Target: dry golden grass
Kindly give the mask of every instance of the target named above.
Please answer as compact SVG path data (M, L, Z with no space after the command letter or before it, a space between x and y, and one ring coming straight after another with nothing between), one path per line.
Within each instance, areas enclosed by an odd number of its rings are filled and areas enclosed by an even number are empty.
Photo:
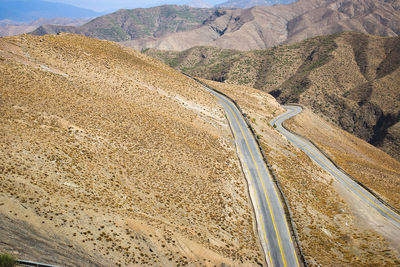
M255 233L245 179L240 170L230 131L221 109L213 97L199 85L159 62L111 42L95 40L72 34L40 37L26 35L0 39L0 136L0 213L15 221L24 221L56 245L62 235L74 249L84 251L98 265L129 265L170 266L201 265L210 266L223 264L254 266L263 262L262 252ZM18 251L19 245L10 239L5 243L24 258L34 254L35 246L28 251ZM42 254L37 260L61 262L66 259L60 256ZM75 263L84 266L85 262Z
M269 120L284 111L270 95L249 87L231 85L203 80L211 86L225 93L234 99L248 115L252 124L261 140L262 145L268 159L273 168L289 202L300 240L306 259L310 266L396 266L400 264L398 253L390 247L389 242L381 235L369 227L362 225L347 203L336 190L333 184L333 178L309 159L304 153L293 146L274 129L268 124ZM342 141L337 136L326 139L333 144L337 144ZM386 160L371 159L371 164L376 165Z

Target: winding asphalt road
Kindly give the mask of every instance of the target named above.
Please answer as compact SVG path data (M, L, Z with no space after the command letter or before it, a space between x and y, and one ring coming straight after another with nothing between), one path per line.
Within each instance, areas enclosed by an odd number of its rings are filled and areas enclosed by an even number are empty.
M222 95L206 87L208 91L217 97L224 109L234 134L236 144L240 155L241 162L249 182L249 190L252 197L253 205L256 211L256 216L258 224L258 230L266 257L269 266L299 266L298 260L283 208L273 180L269 172L256 142L241 113L229 99Z
M282 125L284 121L302 112L302 108L298 106L287 105L283 107L288 111L274 119L269 123L273 126L275 125L277 130L281 133L294 145L303 151L315 162L329 173L348 190L355 195L362 201L374 209L380 214L400 229L400 215L385 205L374 196L339 169L322 153L312 144L307 140L286 130Z

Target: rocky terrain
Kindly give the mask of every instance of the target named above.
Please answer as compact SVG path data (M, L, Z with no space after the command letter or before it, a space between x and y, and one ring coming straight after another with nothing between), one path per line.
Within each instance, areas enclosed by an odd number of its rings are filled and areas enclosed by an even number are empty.
M397 36L400 32L399 0L300 0L291 4L286 5L260 6L243 9L231 9L227 8L213 9L199 9L186 7L168 6L146 9L124 10L98 18L81 27L42 26L32 33L40 35L49 34L60 32L71 32L106 40L121 41L125 45L139 50L149 48L180 51L197 46L213 46L226 49L248 50L269 48L282 44L293 43L312 37L346 31L352 31L384 36Z
M260 139L268 160L277 177L288 200L307 263L311 266L396 266L400 264L400 239L397 228L387 225L374 215L369 213L365 214L354 198L350 198L346 193L339 190L331 176L313 162L301 151L295 147L285 138L269 125L269 121L284 110L270 96L262 91L244 86L202 80L236 100L246 114ZM330 153L345 169L365 183L395 207L399 208L400 168L400 162L362 140L325 121L307 109L300 116L295 118L287 124L290 128L310 137Z
M211 266L232 265L251 266L264 265L263 253L257 237L245 178L239 166L231 133L223 112L216 100L198 84L158 61L112 42L92 39L78 35L63 34L45 37L25 35L0 39L0 136L0 251L16 254L18 258L66 266Z
M162 51L149 49L144 52L162 60L175 68L193 75L232 84L247 85L270 93L282 103L297 102L305 105L324 118L387 152L395 158L400 159L400 94L400 37L386 38L354 33L345 33L313 38L296 44L280 46L270 49L244 52L207 47L197 47L181 52Z
M41 26L50 24L54 25L71 26L79 26L87 23L90 19L80 19L58 18L53 19L39 19L32 22L27 23L23 23L12 21L4 20L0 21L0 37L12 36L30 32L36 29Z

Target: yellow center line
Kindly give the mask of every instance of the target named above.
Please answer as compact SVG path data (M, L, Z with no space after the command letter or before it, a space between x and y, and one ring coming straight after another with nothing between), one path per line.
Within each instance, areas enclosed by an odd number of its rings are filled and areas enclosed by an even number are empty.
M238 147L239 153L240 153L243 159L246 169L248 172L253 183L254 185L254 181L248 166L246 162L242 152L239 146ZM265 229L263 221L262 216L260 216L260 223L261 223L264 235L265 238L267 243L266 245L268 246L268 240ZM257 194L253 185L253 191L255 196L256 202L256 204L259 211L260 209L259 203L257 198ZM270 252L271 249L269 247L268 251L269 259L272 267L274 266L272 260Z
M280 239L281 239L278 231L277 230L276 223L274 217L273 210L272 212L270 201L268 196L266 193L266 191L261 175L257 164L252 153L246 137L238 119L236 115L231 108L225 99L222 98L223 100L230 110L235 118L238 124L249 151L250 154L254 163L263 188L264 194L266 198L268 206L269 212L270 210L271 217L277 238L279 247L280 248L281 256L285 267L287 265L284 252L285 251L283 251Z
M352 188L358 192L371 202L374 206L375 207L379 209L386 214L392 218L396 221L400 223L400 221L384 210L373 201L367 196L360 191L351 184L344 179L345 178L340 177L342 181L343 181ZM301 147L303 148L310 153L315 157L319 159L320 159L321 163L322 164L326 167L328 168L338 176L342 176L333 169L325 163L324 163L320 157L316 155L306 147L307 144L304 146ZM358 196L361 200L362 198Z
M239 145L237 147L240 155L242 158L246 169L250 177L252 183L255 185L253 177L249 169L248 165L242 152ZM269 244L265 229L263 221L262 216L260 216L260 221L267 246ZM258 211L259 209L260 211L260 206L258 200L257 194L255 189L253 185L253 191L255 198ZM274 266L273 263L270 252L271 249L268 246L268 253L269 259L271 266L272 267ZM235 139L237 139L236 133L232 126L232 131L234 135Z

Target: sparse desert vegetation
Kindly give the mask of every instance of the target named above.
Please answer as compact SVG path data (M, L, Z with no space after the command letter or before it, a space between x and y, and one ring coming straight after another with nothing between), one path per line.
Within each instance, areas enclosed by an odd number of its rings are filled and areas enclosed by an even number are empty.
M293 146L267 123L273 118L284 111L273 97L259 90L243 86L225 84L212 81L202 80L211 86L223 92L236 100L243 110L250 118L251 123L261 140L262 146L289 202L300 240L307 261L310 266L330 266L334 265L355 266L396 266L400 264L398 247L390 240L379 233L376 229L365 223L336 189L332 177L316 165L301 151ZM319 118L311 120L307 116L306 121L315 121L315 125L320 125L318 132L312 127L313 134L333 146L335 143L339 148L353 142L351 149L359 145L364 149L364 153L375 153L379 150L359 139L348 134L344 137L339 135L329 136L330 131L333 126ZM369 168L377 171L385 169L382 165L386 158L369 157ZM397 188L390 190L395 198L398 191L399 176L392 176L391 185ZM350 165L357 166L351 170L359 175L364 175L360 170L365 166L354 160ZM392 175L391 171L387 167L391 162L386 163L386 171L383 175ZM384 189L389 184L378 179ZM304 124L302 133L308 129L309 124ZM344 132L336 127L336 131ZM397 162L385 154L387 158ZM357 155L361 151L355 150Z
M245 179L239 167L230 130L220 107L213 97L199 85L160 62L112 42L96 40L73 34L43 37L26 35L0 39L0 133L1 137L0 148L0 228L1 250L16 252L20 258L71 266L86 266L90 264L108 266L186 266L191 265L218 266L222 264L252 266L265 264L257 237Z

